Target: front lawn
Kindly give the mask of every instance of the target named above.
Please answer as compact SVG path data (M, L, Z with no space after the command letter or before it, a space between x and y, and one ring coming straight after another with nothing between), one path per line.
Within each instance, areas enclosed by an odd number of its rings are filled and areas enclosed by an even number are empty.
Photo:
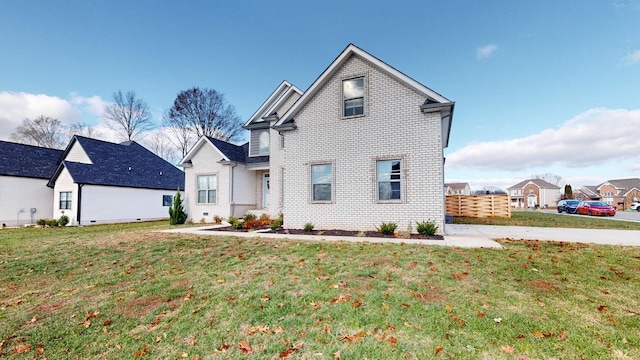
M269 359L280 358L303 359L548 359L640 359L640 248L526 241L501 241L505 249L470 249L366 243L332 243L155 233L146 229L166 227L159 223L51 229L8 229L0 231L0 355L12 359L57 358L108 359Z

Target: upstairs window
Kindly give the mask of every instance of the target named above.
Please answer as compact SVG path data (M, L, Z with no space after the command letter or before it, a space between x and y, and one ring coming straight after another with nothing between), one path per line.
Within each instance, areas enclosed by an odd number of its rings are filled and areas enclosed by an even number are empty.
M270 151L270 140L269 131L267 130L262 132L261 132L259 136L259 154L262 155L268 155Z
M365 93L364 86L364 77L360 77L346 80L343 80L342 84L343 104L343 116L346 117L362 115L364 114L364 97Z
M216 175L202 175L197 177L197 183L198 187L197 192L197 203L216 203L217 181Z
M380 201L401 200L401 160L386 160L384 161L377 161L376 166L378 190L378 200Z

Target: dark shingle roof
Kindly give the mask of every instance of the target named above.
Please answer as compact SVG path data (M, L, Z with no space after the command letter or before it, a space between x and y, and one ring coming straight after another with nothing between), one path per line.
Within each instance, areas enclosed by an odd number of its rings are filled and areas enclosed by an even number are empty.
M248 156L249 150L249 144L248 142L242 145L236 145L214 138L208 137L208 140L231 161L246 164L269 162L269 156L258 156L250 157Z
M2 159L0 162L0 175L22 177L26 177L47 179L51 177L55 171L63 151L55 149L34 146L9 142L0 141L0 152Z
M53 182L64 166L69 171L75 183L98 185L171 190L184 189L184 175L182 171L137 143L133 141L117 144L79 136L74 136L65 153L69 151L75 142L79 143L93 164L87 164L69 161L63 161L49 186L53 186Z

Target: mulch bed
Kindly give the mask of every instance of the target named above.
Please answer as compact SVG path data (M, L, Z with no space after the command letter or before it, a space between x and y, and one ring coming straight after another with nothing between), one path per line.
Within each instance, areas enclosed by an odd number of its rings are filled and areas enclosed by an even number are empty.
M230 226L227 227L213 228L207 230L214 231L237 232L246 232L258 230L263 230L267 229L266 233L280 234L303 235L331 236L352 237L363 237L390 238L404 238L407 234L386 235L376 231L363 231L365 232L342 230L319 230L305 231L301 229L284 229L280 228L275 230L271 230L267 228L261 229L253 229L249 230L245 229L236 229ZM411 239L438 240L444 240L444 237L440 235L436 235L430 236L418 234L409 234L410 236L405 238Z

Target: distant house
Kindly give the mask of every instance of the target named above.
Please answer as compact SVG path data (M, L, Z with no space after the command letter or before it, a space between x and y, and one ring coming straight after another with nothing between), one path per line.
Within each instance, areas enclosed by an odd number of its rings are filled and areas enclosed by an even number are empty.
M551 205L555 205L560 198L561 194L560 187L550 183L541 179L529 179L520 182L508 188L507 191L511 199L511 203L512 207L528 207L532 208L536 206L545 207Z
M396 222L400 228L406 228L409 222L432 220L444 231L444 191L443 149L448 146L454 103L351 43L338 56L319 76L304 93L286 81L280 84L243 126L250 132L248 144L235 145L203 137L179 164L185 168L185 196L190 218L196 221L203 217L241 215L245 212L266 213L273 217L284 213L284 228L301 228L307 223L312 223L316 229L372 229L384 222Z
M69 216L71 225L82 225L150 220L168 218L168 209L177 190L184 190L184 172L133 141L117 144L79 136L74 136L62 154L61 159L47 185L52 189L53 217L58 218L63 214Z
M597 189L598 186L584 186L579 189L578 189L573 192L573 196L574 198L582 201L587 200L599 200L601 196L600 195Z
M445 183L445 194L448 195L471 195L471 191L470 187L468 183Z
M0 154L2 154L2 161L0 161L0 222L8 226L17 226L30 223L39 218L51 218L53 214L53 192L46 186L55 169L63 151L59 150L9 142L0 141Z
M626 179L617 179L609 180L595 186L585 186L579 189L579 192L584 195L586 199L600 200L610 205L626 209L632 202L640 200L640 178L628 178Z

